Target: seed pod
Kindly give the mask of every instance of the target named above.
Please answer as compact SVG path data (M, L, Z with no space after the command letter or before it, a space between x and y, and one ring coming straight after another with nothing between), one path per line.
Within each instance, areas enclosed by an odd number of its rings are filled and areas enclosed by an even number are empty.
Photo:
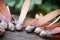
M4 29L7 29L7 23L4 21L3 20L0 24Z
M18 24L16 26L16 30L19 31L21 31L23 29L22 25Z
M38 35L41 37L47 39L51 39L52 37L52 35L47 32L43 31Z
M42 32L38 35L42 36L45 36L47 33L45 31L40 31Z
M11 31L14 31L15 29L15 25L11 23L9 23L9 27L7 28Z
M16 30L22 30L23 26L22 28L22 25L19 25L24 22L25 19L29 8L30 2L30 0L25 0L25 1L22 7L21 12L19 18L18 22L19 20L19 24L16 25Z
M45 29L42 27L37 27L34 31L34 33L38 34Z
M0 35L1 37L4 33L5 35L5 30L0 24Z
M32 25L29 25L24 29L28 32L33 32L36 27Z

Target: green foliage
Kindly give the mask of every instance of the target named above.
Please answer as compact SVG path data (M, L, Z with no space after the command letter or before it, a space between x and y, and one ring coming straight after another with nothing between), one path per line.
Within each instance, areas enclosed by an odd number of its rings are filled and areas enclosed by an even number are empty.
M24 0L5 0L6 4L11 7L15 6L16 10L17 9L21 8L24 2ZM31 11L33 8L35 4L41 4L41 1L43 0L31 0L30 5L29 11Z
M53 36L51 34L47 34L46 36L47 38L51 38Z
M60 8L59 4L60 2L60 0L30 0L31 2L30 1L29 13L28 13L31 17L32 13L34 15L37 13L43 13L44 15L53 10L58 9ZM16 13L19 13L24 2L24 0L5 0L5 2L8 6L16 8L15 9Z
M16 1L17 0L5 0L6 4L11 7L13 7L15 5Z

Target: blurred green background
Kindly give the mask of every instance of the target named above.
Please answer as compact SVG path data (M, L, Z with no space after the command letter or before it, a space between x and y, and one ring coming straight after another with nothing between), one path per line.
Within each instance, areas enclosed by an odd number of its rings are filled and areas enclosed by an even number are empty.
M33 17L34 17L34 16L37 12L38 14L42 13L44 15L48 14L47 13L56 9L60 9L60 0L30 0L31 2L30 3L30 7L28 13L28 15L26 16ZM20 11L22 6L24 2L24 0L5 0L6 5L8 5L10 7L11 13L18 15L20 14Z

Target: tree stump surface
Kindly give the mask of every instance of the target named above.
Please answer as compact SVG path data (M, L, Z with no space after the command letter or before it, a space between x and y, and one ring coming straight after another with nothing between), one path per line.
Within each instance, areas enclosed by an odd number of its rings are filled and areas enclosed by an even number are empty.
M42 38L41 38L33 33L26 33L26 31L24 30L20 32L14 31L16 32L6 31L6 32L4 36L2 37L0 37L0 40L46 40ZM18 17L19 16L15 16L16 20Z

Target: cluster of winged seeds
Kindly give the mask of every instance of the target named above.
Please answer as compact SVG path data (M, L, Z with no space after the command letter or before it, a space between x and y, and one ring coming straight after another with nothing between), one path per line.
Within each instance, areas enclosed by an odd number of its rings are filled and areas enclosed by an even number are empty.
M40 15L36 14L35 17L36 18L29 18L28 20L24 21L26 17L29 7L30 3L30 0L25 0L25 1L22 7L20 15L18 21L16 21L16 20L11 14L8 6L5 5L4 0L1 0L0 3L0 35L2 35L6 32L5 29L7 29L11 31L16 31L14 30L21 31L25 26L25 30L28 32L35 32L33 33L37 34L42 37L52 37L54 34L54 38L56 33L57 34L60 33L60 23L56 21L60 21L60 13L60 9L55 10L51 12L44 16L41 14ZM49 21L56 17L57 16L59 15L59 17L55 18L57 19L51 23Z

